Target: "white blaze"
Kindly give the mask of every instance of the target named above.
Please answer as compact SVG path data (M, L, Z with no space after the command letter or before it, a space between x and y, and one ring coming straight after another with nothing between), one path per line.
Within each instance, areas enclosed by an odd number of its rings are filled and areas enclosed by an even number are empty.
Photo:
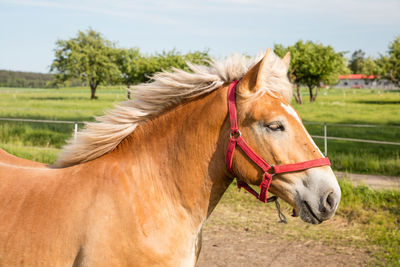
M322 153L309 134L307 130L306 130L297 113L293 108L293 107L289 105L285 105L284 103L281 103L281 106L285 109L287 113L294 117L299 123L300 124L313 145L318 150L322 157L324 157L323 153Z

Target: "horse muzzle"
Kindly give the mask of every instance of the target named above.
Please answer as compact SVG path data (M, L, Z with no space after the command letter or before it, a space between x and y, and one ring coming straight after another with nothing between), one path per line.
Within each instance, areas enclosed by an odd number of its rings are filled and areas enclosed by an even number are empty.
M341 191L335 176L330 168L323 167L321 168L310 169L306 171L307 175L302 181L301 185L296 189L297 193L296 202L298 208L294 211L294 215L299 215L303 221L314 224L319 224L333 217L338 207L341 196Z

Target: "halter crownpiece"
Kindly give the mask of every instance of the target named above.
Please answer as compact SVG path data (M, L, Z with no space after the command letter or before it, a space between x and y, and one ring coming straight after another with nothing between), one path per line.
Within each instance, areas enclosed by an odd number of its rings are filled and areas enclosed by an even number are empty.
M274 201L274 198L267 199L267 193L272 180L272 176L275 174L285 173L299 171L315 167L326 166L332 165L327 157L291 164L276 166L270 165L254 152L244 140L238 127L236 105L236 96L235 92L238 81L236 80L230 84L228 91L228 109L230 121L230 137L226 155L226 163L228 170L237 178L237 185L239 189L243 187L247 191L256 197L256 198L265 203ZM239 146L244 153L257 165L262 169L264 173L262 181L260 185L260 193L258 193L246 183L238 179L232 169L233 156L236 146Z

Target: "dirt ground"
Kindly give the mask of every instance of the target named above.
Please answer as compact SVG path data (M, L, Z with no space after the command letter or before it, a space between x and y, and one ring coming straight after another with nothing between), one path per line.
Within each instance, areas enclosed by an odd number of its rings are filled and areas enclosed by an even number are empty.
M255 236L251 234L244 228L241 230L211 226L203 233L203 245L197 267L222 266L313 266L364 266L368 265L369 257L368 253L348 247L331 247L322 244L317 241L311 240L305 242L299 241L290 241L280 238L278 234L263 234L259 236Z
M339 178L345 178L350 180L355 184L357 185L362 184L372 188L379 189L393 189L400 190L400 177L389 176L375 175L356 174L352 174L341 172L335 172L336 176Z

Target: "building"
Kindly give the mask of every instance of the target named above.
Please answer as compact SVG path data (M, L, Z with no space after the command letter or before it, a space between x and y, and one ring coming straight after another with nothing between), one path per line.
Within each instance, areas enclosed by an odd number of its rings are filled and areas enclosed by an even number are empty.
M378 81L374 75L369 75L369 76L361 74L350 74L348 75L340 75L339 78L339 83L333 87L342 88L370 88L375 89L373 88L386 89L396 89L396 88L393 83L389 81L384 79Z

